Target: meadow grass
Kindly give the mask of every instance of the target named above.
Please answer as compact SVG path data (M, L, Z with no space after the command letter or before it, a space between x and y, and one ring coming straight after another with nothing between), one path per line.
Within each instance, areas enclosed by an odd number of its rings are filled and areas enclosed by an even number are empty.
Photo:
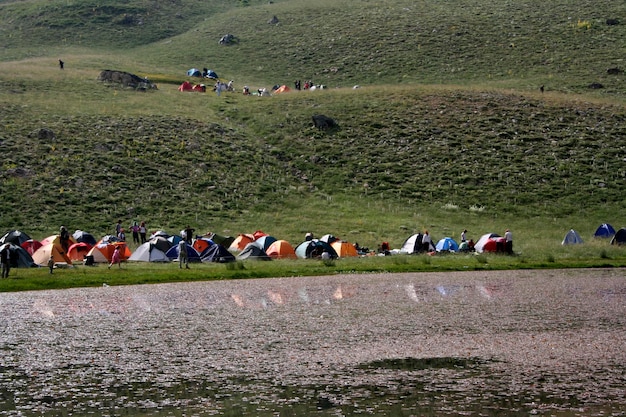
M328 233L373 249L384 240L397 249L409 235L428 228L435 238L457 237L466 228L475 240L485 233L513 229L518 257L506 261L481 255L470 259L480 267L524 267L595 266L622 262L622 249L590 240L595 228L605 221L623 227L626 134L623 73L608 74L606 69L620 67L626 51L624 25L606 25L606 19L621 15L625 6L606 0L511 3L488 0L457 2L387 0L384 4L364 1L224 1L161 5L158 10L147 9L145 3L133 0L103 8L92 2L16 2L0 6L4 44L0 52L0 148L4 156L0 173L0 228L23 230L38 240L56 232L61 224L98 235L110 234L116 221L146 220L151 231L162 229L174 234L189 223L199 231L233 235L261 230L296 245L308 231L320 236ZM205 67L252 89L310 79L330 87L320 92L294 92L265 98L240 94L180 93L176 87L185 80L188 67ZM465 268L455 258L394 257L390 260L358 260L357 268L378 270L377 262L398 269ZM139 92L95 80L103 68L129 71L158 83L158 90ZM238 269L217 268L219 277L248 277L286 274L280 265ZM315 113L334 118L340 127L327 131L315 130L310 120ZM560 240L573 227L588 241L582 247L560 247ZM318 263L294 265L297 274L317 273ZM226 33L234 33L238 42L226 47L216 42ZM340 260L320 269L326 271L344 267L352 261ZM37 136L43 128L55 132L53 140ZM588 89L591 82L603 83L604 89ZM67 63L63 72L58 67L59 57ZM170 276L167 267L154 276ZM280 22L276 25L267 22L275 14Z

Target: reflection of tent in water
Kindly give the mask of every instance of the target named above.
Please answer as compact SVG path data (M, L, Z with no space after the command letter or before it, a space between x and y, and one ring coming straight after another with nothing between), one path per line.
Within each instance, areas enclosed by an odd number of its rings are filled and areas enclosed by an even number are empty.
M620 228L615 234L611 241L612 246L614 244L621 245L626 244L626 228Z
M574 229L570 229L565 236L562 242L562 245L578 244L582 244L583 242L582 238L581 237Z
M615 230L610 224L606 223L604 223L597 228L594 234L594 237L599 238L610 238L615 234Z

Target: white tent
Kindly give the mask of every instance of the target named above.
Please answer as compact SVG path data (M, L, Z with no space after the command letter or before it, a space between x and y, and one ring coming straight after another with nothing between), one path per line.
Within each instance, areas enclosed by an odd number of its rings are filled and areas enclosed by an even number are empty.
M420 233L414 234L408 238L406 240L400 250L401 253L405 253L410 254L416 253L420 251L422 240L423 235Z
M128 260L131 261L154 262L169 262L170 260L162 250L158 249L156 245L150 242L146 242L138 247L131 255Z
M582 238L581 237L574 229L570 229L565 236L562 242L562 245L578 244L582 244L583 242Z

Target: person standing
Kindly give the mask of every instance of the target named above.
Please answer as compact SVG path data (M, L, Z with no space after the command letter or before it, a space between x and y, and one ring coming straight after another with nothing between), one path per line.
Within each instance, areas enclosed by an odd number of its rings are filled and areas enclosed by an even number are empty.
M192 243L193 235L195 231L195 229L191 228L188 224L184 231L185 233L185 239L183 240L187 241L185 242L191 245Z
M147 229L145 221L142 221L139 227L139 232L141 240L141 244L146 243L146 235Z
M117 264L119 265L119 268L121 268L121 259L120 246L118 245L117 244L112 255L111 262L108 266L109 270L110 269L112 265Z
M139 232L140 228L136 220L135 222L134 220L133 224L130 229L131 229L133 239L133 243L135 244L139 244Z
M59 61L59 67L62 71L64 68L64 60L63 62L60 58Z
M429 234L428 230L425 230L422 239L422 244L423 250L426 252L431 252L432 240Z
M65 226L61 226L60 229L59 239L60 237L60 243L66 254L69 248L70 236L68 231L66 227Z
M464 229L461 234L461 242L465 242L467 240L466 237L467 230L465 229Z
M52 274L53 274L53 271L55 263L53 256L51 255L48 260L47 265L49 269L49 273Z
M122 229L122 221L120 218L117 223L115 227L115 236L118 236L120 233Z
M188 259L187 244L185 240L181 240L178 244L178 248L179 268L181 269L183 268L183 264L185 265L185 269L190 269L188 263Z
M505 253L509 255L513 255L513 240L512 233L508 228L507 230L506 228L504 237L505 239Z
M0 262L2 267L1 278L8 278L10 270L10 265L11 257L10 250L10 246L7 242L7 244L4 244L4 245L0 251Z

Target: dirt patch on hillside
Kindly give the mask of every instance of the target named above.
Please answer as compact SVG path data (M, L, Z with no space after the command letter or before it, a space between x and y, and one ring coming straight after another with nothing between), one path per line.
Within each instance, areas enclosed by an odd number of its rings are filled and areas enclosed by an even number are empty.
M368 275L312 277L78 289L0 295L0 351L0 415L57 415L61 412L96 415L209 415L231 413L239 415L458 415L481 411L481 415L621 415L626 406L626 282L624 270L576 270Z

